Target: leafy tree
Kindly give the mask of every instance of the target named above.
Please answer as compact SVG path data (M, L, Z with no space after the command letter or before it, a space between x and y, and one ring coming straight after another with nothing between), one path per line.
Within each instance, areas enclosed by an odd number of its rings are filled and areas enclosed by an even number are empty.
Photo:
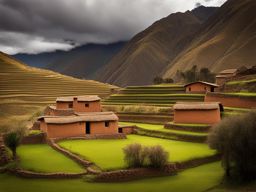
M225 119L218 124L214 127L209 135L208 140L210 147L217 150L222 156L222 164L225 170L226 178L232 178L240 179L244 181L248 181L256 178L256 130L256 111L239 116L235 116Z
M157 85L158 84L162 84L164 82L163 78L162 78L158 76L154 78L153 83Z
M165 84L166 83L173 83L175 81L171 78L167 78L163 80Z

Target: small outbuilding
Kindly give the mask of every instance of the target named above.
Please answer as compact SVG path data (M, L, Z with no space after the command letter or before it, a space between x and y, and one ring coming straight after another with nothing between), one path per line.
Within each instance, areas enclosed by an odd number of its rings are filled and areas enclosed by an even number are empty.
M84 113L78 114L71 116L44 116L37 118L40 122L40 129L45 132L48 138L59 138L78 137L82 137L90 135L109 135L118 134L118 117L112 112L92 112L88 113Z
M211 83L202 81L199 81L191 83L185 85L186 93L199 93L214 92L214 89L218 87L218 85L216 84Z
M173 106L174 112L174 123L187 124L213 124L218 123L221 119L221 113L222 107L220 103L216 102L178 102Z
M226 81L232 78L233 77L235 77L238 71L237 69L228 69L224 70L218 73L218 75L216 75L216 84L220 86L224 85Z

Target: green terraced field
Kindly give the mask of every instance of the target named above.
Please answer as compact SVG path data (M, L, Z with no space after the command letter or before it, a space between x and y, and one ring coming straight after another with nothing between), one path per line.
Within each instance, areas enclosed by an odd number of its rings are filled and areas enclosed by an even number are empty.
M19 164L20 167L27 170L39 172L47 172L49 173L54 172L58 172L77 173L84 172L84 169L77 164L72 160L60 153L56 151L46 144L35 144L31 145L21 145L18 149L17 151L19 159L20 159Z
M4 174L0 174L0 191L3 192L18 192L16 191L25 192L23 191L30 192L74 192L118 192L150 192L163 191L184 192L188 191L193 192L207 191L218 185L221 181L223 174L223 170L222 170L219 162L217 162L186 170L185 170L177 175L172 176L152 178L135 181L114 183L104 183L86 182L81 179L65 179L27 179L13 176L13 175Z
M141 86L131 86L121 90L119 94L115 94L104 100L103 104L106 105L134 105L139 104L157 106L171 106L178 101L203 101L204 99L204 94L186 94L185 91L184 86L179 84L163 84L163 85Z
M140 136L136 135L128 135L127 139L107 140L72 140L60 141L59 145L69 150L74 153L78 154L86 159L96 163L100 167L105 170L114 169L124 168L126 166L124 160L123 148L129 144L134 143L140 143L147 146L160 145L166 150L170 153L169 160L170 162L179 161L184 161L196 158L210 156L215 154L215 151L210 149L206 144L185 142L169 140L151 137Z

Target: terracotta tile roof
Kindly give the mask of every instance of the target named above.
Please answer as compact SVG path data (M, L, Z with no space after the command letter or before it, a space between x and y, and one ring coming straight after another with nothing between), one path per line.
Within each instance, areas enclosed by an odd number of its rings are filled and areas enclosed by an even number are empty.
M198 82L194 82L184 85L184 87L186 87L193 84L199 83L211 86L215 87L219 87L219 85L212 83L201 81L196 81Z
M215 102L177 102L173 107L174 110L207 110L218 109L220 108L219 105L221 103Z
M118 119L118 117L112 112L90 112L86 113L82 113L70 116L42 116L37 119L39 120L43 120L47 123L52 124L64 124L68 123L85 122L92 122L111 121L117 121Z

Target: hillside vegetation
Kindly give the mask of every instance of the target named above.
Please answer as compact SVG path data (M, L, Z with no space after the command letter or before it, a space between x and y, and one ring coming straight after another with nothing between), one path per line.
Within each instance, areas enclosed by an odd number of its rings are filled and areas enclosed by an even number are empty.
M37 111L41 107L51 103L55 102L56 97L61 96L77 95L96 94L102 97L109 95L112 89L116 87L109 85L90 80L82 80L62 75L51 71L38 69L29 67L17 61L4 53L0 52L0 65L1 69L0 78L0 103L1 115L0 113L1 121L6 120L11 118L16 119L23 119Z

